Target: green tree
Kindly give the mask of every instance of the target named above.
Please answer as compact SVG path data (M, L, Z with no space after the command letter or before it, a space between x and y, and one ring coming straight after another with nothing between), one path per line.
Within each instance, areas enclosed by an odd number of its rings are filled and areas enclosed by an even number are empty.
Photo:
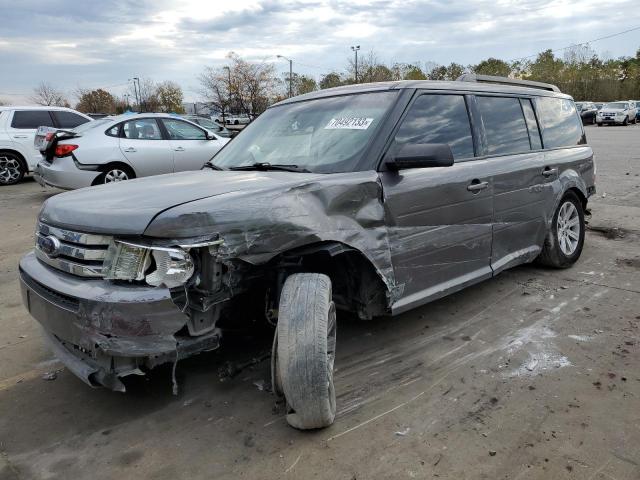
M507 77L511 74L511 66L506 62L502 60L491 57L487 59L480 62L476 65L472 67L473 71L478 74L487 75Z
M166 81L157 85L156 94L158 99L159 109L163 112L167 112L184 113L183 102L183 93L181 87L174 82Z
M336 72L330 72L330 73L323 75L320 81L319 85L320 89L324 89L337 87L343 85L344 83L340 74Z
M116 98L110 93L103 89L99 89L91 90L79 88L77 94L79 100L75 108L79 111L86 113L100 113L111 114L116 113Z

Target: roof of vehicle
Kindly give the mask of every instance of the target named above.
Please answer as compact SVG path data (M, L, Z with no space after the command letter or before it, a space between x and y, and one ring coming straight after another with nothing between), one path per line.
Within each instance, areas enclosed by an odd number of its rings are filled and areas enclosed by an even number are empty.
M492 83L484 83L468 81L443 81L421 80L405 80L397 81L369 83L348 85L316 91L284 100L274 105L280 105L318 98L359 93L406 89L452 90L461 91L495 93L505 93L535 96L547 96L573 99L569 95L538 88Z
M15 110L50 110L69 111L80 114L87 115L83 113L78 111L71 108L66 107L52 106L24 106L9 105L5 106L0 106L0 111Z

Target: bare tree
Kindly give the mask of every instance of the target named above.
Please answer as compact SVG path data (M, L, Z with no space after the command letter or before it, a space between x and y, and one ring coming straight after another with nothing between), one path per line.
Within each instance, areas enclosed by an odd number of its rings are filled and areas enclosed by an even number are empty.
M69 106L68 102L65 98L63 93L55 88L51 85L43 81L38 86L33 89L33 93L30 98L34 103L45 106Z
M211 67L205 67L204 71L200 74L198 78L200 85L199 93L208 101L210 105L221 113L224 121L225 113L228 113L231 103L231 72L223 68L215 69Z

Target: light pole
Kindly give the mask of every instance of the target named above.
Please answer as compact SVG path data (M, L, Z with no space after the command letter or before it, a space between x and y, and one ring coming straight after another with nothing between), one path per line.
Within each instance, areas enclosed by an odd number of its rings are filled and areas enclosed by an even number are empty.
M355 55L355 82L357 85L358 81L358 52L360 49L360 45L356 45L358 46L351 46L351 50L354 51Z
M126 93L123 95L125 99L126 105L127 110L130 110L130 104L129 100L130 94Z
M288 61L289 63L289 97L290 99L293 95L292 80L293 80L292 75L292 59L290 59L281 55L277 55L277 58L280 58Z
M134 88L134 93L136 101L136 103L138 106L138 110L140 110L140 101L138 96L138 92L136 88L136 80L138 80L138 77L134 77L134 78L128 80L131 81L132 81Z
M228 74L228 86L229 104L229 108L230 110L231 100L231 74L230 67L228 66L224 66L223 69L226 69ZM225 114L225 110L223 107L222 113L223 125L226 125Z

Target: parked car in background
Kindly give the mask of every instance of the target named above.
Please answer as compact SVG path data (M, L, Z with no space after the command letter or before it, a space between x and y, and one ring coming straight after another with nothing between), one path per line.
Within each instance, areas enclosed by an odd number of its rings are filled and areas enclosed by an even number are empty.
M39 107L29 106L25 107L9 106L0 108L0 185L8 185L17 183L28 173L33 171L41 157L40 153L34 146L34 140L37 128L43 126L58 128L73 128L92 120L89 116L71 109L62 107Z
M103 183L117 182L134 178L190 170L200 170L229 140L216 135L196 124L169 114L128 114L101 119L72 130L55 133L43 143L41 159L35 170L36 179L42 184L65 189L75 189Z
M593 102L576 102L575 105L577 111L580 115L584 124L596 124L596 121L598 109Z
M610 102L604 105L597 115L597 122L598 126L609 124L627 125L630 123L637 123L637 110L634 103L629 101L617 101L615 102Z
M495 276L506 269L535 260L550 267L568 268L580 258L585 235L584 211L595 187L594 157L572 99L552 85L493 77L474 77L454 82L413 81L360 84L309 93L271 106L243 133L213 158L210 169L144 179L60 194L47 200L38 216L35 250L22 258L19 268L24 305L42 326L45 338L62 362L87 384L125 391L121 377L143 373L157 365L216 349L229 332L275 325L271 365L273 391L284 400L288 424L301 429L325 428L335 420L336 408L333 368L336 355L336 326L345 311L362 320L400 314ZM106 130L115 136L127 128ZM154 118L160 124L176 119Z
M239 114L241 115L231 115L227 116L225 120L227 125L245 125L250 123L251 119L248 115L244 114Z
M640 100L636 100L635 102L636 110L636 120L640 120Z
M219 123L207 117L200 116L196 115L185 115L182 117L188 120L201 126L215 134L222 137L229 138L233 135L226 127Z

